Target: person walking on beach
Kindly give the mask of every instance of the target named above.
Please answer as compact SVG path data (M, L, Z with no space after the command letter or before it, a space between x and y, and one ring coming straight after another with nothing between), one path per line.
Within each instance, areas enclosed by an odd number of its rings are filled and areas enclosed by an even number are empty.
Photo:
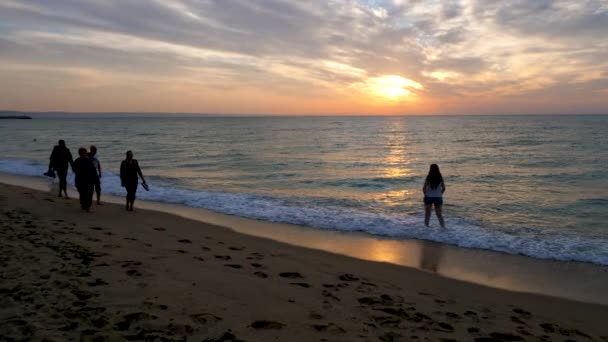
M434 205L436 214L441 227L445 228L444 219L442 215L442 210L443 200L442 196L446 189L442 175L437 164L431 164L430 168L423 187L425 210L425 226L429 227L429 222L433 205Z
M141 177L142 181L142 186L147 187L146 182L144 178L138 163L137 160L133 159L133 151L126 151L126 159L121 163L120 170L121 186L125 187L127 192L126 201L126 211L133 211L133 207L136 195L138 185L139 177Z
M70 150L67 148L64 140L59 140L58 145L54 146L53 150L50 157L49 169L48 174L51 174L54 170L59 178L59 192L58 197L62 197L62 191L65 195L65 198L68 199L67 188L67 178L68 168L74 166L72 156Z
M97 172L92 161L87 154L87 150L82 146L78 151L79 157L74 162L73 168L75 175L75 184L79 193L81 208L86 211L89 211L92 203L95 183L98 182Z
M97 176L97 181L94 185L97 201L97 205L101 205L100 197L101 193L101 188L100 183L102 175L101 172L101 168L100 163L97 157L96 158L97 150L96 146L92 145L91 144L90 149L90 150L88 155L95 168Z

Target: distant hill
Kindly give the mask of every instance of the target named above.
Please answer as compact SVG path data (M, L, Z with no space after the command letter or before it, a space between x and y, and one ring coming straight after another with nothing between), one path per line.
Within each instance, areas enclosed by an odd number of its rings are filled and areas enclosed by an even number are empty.
M25 113L17 111L7 110L0 110L0 119L32 119L32 117L23 114L25 114Z
M0 119L32 119L32 117L26 116L0 116Z

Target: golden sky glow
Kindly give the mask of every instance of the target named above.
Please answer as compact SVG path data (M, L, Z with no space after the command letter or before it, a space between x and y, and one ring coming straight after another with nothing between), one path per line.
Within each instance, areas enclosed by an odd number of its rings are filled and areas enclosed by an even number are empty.
M260 114L461 114L608 113L608 41L605 37L608 24L608 0L564 1L501 1L461 0L450 1L374 0L313 1L277 0L227 1L161 0L140 1L96 0L75 1L0 0L0 108L30 111L107 111Z

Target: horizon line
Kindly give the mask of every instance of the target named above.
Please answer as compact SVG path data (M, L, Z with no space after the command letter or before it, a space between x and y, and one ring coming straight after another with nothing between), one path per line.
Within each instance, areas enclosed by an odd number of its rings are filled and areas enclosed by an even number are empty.
M599 112L577 113L432 113L428 114L416 113L385 114L357 113L297 113L293 114L283 113L279 114L261 113L212 113L190 112L149 112L145 111L141 112L125 111L60 111L56 110L42 111L26 111L20 110L0 109L0 115L13 114L29 114L52 115L64 114L67 115L126 115L143 116L147 115L158 116L166 116L170 115L179 116L231 117L318 117L329 116L333 117L337 116L352 117L392 117L415 116L549 116L608 115L608 112L604 113Z

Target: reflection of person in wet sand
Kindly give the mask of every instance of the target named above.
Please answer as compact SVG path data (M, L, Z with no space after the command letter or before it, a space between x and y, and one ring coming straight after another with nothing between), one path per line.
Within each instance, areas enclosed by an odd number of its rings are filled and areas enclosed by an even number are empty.
M425 210L425 226L429 227L429 222L432 208L434 204L436 214L441 227L445 227L444 219L442 215L442 210L443 200L442 196L446 188L441 174L437 164L432 164L431 166L423 187Z
M420 259L420 268L432 272L437 273L439 264L441 260L442 256L442 246L425 242L422 245Z

